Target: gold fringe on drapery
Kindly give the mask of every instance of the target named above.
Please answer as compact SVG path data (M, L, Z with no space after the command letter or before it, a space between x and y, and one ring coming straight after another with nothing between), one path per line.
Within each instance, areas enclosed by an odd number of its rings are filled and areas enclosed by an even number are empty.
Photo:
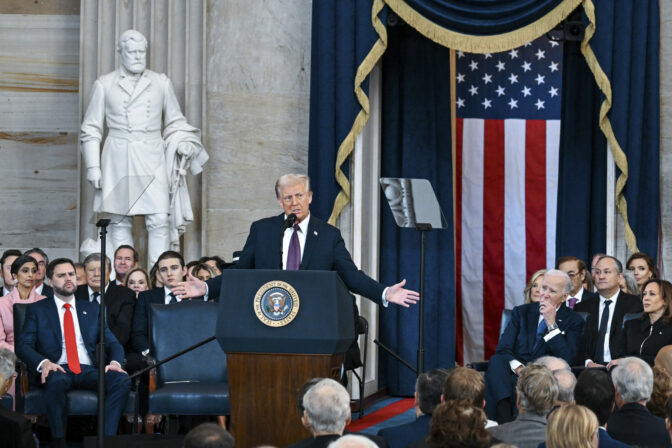
M589 22L586 28L584 38L581 44L581 51L584 56L589 67L594 76L597 85L605 96L605 100L602 102L599 113L599 125L609 144L615 162L621 173L616 182L615 200L617 208L624 221L625 229L625 239L629 250L633 253L638 252L636 237L629 223L627 211L627 201L623 193L624 188L628 178L628 162L626 156L614 134L611 123L607 115L612 105L612 91L610 81L601 67L589 43L595 32L596 26L595 8L592 0L583 0L582 5Z

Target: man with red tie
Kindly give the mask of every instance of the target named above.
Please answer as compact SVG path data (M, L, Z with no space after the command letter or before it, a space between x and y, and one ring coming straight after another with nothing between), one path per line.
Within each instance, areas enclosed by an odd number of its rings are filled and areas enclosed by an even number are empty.
M69 390L79 389L96 390L98 382L95 351L99 336L99 306L97 302L76 301L74 295L76 288L76 271L73 261L60 257L47 266L47 276L51 281L54 292L53 296L28 307L24 326L16 345L16 353L28 366L30 370L38 372L44 389L47 414L55 446L66 446L65 441L67 414L67 394ZM105 435L114 435L130 390L130 382L122 366L124 350L110 330L106 326L105 335L107 354L105 381L106 390L105 411Z

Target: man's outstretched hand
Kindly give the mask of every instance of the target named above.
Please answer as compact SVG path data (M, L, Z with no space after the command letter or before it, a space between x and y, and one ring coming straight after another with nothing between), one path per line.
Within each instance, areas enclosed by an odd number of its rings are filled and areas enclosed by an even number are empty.
M407 307L412 304L415 304L419 299L419 293L415 291L409 290L402 287L406 284L405 278L402 281L396 284L389 287L386 293L385 299L389 302L402 306Z
M186 281L178 283L171 291L180 299L189 299L204 296L207 292L206 283L189 273Z

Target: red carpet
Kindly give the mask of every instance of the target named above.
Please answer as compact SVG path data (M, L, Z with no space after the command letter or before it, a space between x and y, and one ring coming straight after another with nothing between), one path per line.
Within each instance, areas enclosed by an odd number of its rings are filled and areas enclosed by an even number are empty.
M362 418L351 422L347 429L353 432L359 432L404 413L414 407L414 398L403 398L386 405L366 415Z

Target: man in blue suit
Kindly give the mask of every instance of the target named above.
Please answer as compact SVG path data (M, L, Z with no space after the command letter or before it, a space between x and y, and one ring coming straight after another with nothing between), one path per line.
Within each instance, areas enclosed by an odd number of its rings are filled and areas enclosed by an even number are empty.
M501 337L495 353L490 360L486 376L486 412L489 418L496 420L501 424L510 421L516 412L515 387L523 366L542 356L549 355L559 357L571 364L577 354L583 323L582 318L564 305L566 299L571 288L571 280L566 273L555 269L548 271L544 276L540 302L523 305L514 308L510 322Z
M311 215L308 207L313 200L308 175L287 174L280 177L276 183L275 189L278 202L285 212L277 216L263 219L253 223L245 245L238 262L234 267L240 269L330 270L338 272L341 278L350 290L386 307L388 302L407 307L418 301L418 293L404 288L405 280L387 288L369 277L356 267L337 228ZM207 294L211 298L219 298L221 279L220 275L211 279L205 283L190 275L188 282L184 282L172 291L180 297L195 297ZM295 217L293 224L288 226L291 221L291 216Z
M74 295L76 288L76 271L73 261L61 257L52 261L47 268L47 276L51 281L55 295L28 306L24 325L16 346L17 355L25 362L32 371L37 371L44 386L46 408L53 438L56 446L65 446L67 411L67 392L74 389L97 390L98 374L95 351L99 336L99 306L96 302L76 301ZM124 350L110 330L106 326L105 335L108 363L105 369L106 398L105 403L105 435L115 435L120 417L130 390L130 382L122 366Z

